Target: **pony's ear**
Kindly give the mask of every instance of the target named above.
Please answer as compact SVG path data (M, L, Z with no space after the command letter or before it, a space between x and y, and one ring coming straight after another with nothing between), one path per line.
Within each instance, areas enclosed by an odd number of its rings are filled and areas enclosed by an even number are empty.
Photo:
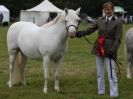
M67 16L68 13L68 9L67 8L64 9Z
M79 8L75 11L78 16L80 13L80 11L81 7Z

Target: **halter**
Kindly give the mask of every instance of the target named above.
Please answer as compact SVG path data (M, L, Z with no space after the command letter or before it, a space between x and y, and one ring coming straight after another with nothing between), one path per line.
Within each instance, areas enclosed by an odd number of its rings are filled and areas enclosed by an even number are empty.
M76 30L77 33L78 27L80 22L79 21L77 27L74 25L69 25L68 27L66 26L66 27L67 33L70 27L74 27ZM65 24L66 25L66 21Z

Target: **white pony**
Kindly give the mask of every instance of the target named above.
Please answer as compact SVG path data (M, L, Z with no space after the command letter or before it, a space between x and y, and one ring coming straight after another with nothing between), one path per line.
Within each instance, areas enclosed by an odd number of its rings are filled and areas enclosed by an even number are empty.
M55 90L59 91L59 85L60 69L60 65L65 51L67 47L67 38L70 37L75 37L75 34L77 30L80 18L78 17L80 10L80 8L75 11L71 9L66 9L60 14L52 21L40 27L32 23L28 22L17 22L11 25L11 26L8 31L7 36L7 41L10 64L9 66L10 68L10 76L9 81L8 83L10 88L14 84L13 81L20 71L21 76L18 78L22 84L26 85L25 79L24 76L24 68L27 61L27 58L40 58L43 60L44 76L45 80L44 89L43 88L44 93L47 93L47 87L49 75L49 64L52 60L54 62L55 66ZM18 52L22 53L21 54L21 63L18 65L20 66L15 66L15 62ZM17 70L17 75L16 73L14 77L13 75L13 72L15 72L15 68L19 68L19 70Z
M132 71L133 67L133 28L131 28L126 32L125 39L125 53L127 65L128 65L127 70L127 78L132 79L133 73L132 74L133 70Z

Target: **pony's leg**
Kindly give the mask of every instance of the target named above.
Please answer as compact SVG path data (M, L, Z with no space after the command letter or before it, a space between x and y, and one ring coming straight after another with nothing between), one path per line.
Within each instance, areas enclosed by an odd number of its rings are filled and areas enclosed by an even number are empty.
M49 68L50 58L47 56L46 55L43 59L43 64L44 72L44 76L45 82L43 91L45 92L43 93L47 93L47 88L49 75Z
M55 65L55 84L54 89L57 91L59 91L59 85L60 73L60 68L62 60L61 58L60 60L54 61Z
M8 83L9 87L12 87L12 79L13 73L15 62L16 56L16 52L15 52L11 54L9 54L9 58L10 64L9 66L10 72L9 82Z
M125 51L126 61L128 66L127 67L127 77L128 79L132 79L132 54L130 52L129 53L125 47Z
M132 79L132 67L131 62L128 61L127 73L127 77L128 79Z
M28 58L27 58L22 52L20 57L21 59L21 66L20 64L21 68L21 72L22 84L26 86L25 75L24 71L26 63L27 63Z

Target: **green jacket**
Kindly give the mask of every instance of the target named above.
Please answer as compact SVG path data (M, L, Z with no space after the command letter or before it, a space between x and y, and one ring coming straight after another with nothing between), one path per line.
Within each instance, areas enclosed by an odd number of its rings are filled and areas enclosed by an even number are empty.
M87 28L87 29L80 32L79 33L81 34L75 34L78 35L82 36L89 35L95 31L98 30L98 35L104 35L105 37L104 47L105 53L105 57L106 55L106 54L110 49L114 51L114 55L116 55L113 57L117 58L117 51L120 44L121 39L122 37L122 33L123 29L121 20L117 18L114 15L110 21L107 24L106 19L105 17L101 17L96 20L92 26ZM96 55L98 46L98 41L97 38L94 44L93 51L92 49L92 54Z

